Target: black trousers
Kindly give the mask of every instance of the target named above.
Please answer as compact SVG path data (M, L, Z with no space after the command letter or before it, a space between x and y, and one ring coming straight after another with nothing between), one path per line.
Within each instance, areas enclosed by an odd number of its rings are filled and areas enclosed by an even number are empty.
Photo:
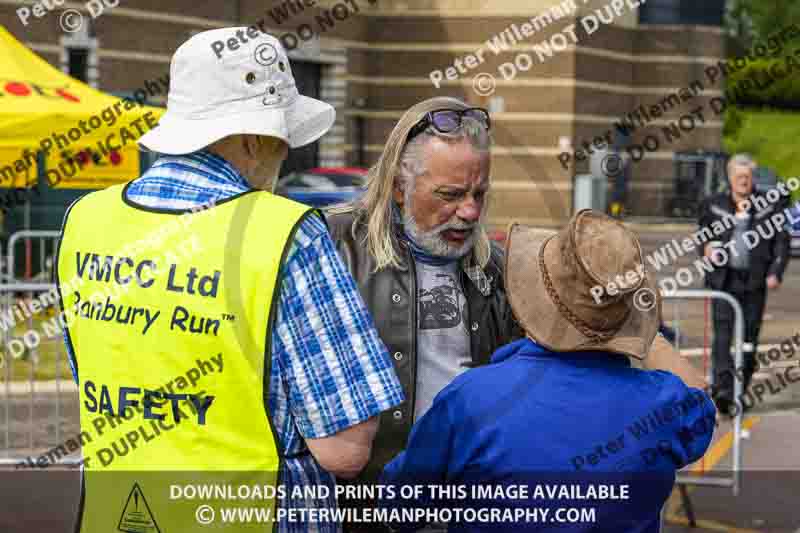
M756 367L756 353L766 298L766 288L752 290L748 288L749 272L730 269L723 291L733 295L741 305L744 317L744 342L750 344L753 349L743 349L743 364L740 375L743 381L742 394L746 391ZM712 355L715 375L713 393L715 397L733 402L733 381L735 369L730 347L733 340L733 329L735 317L732 306L723 300L712 300L712 311L714 330L714 339L712 347Z

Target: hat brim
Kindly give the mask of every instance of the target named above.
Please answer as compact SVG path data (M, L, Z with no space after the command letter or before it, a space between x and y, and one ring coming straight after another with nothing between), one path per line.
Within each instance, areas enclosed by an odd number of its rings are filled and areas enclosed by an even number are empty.
M168 110L159 121L158 125L139 139L139 144L151 151L172 155L188 154L201 149L225 137L238 134L251 134L277 137L287 142L290 148L297 148L316 141L330 130L335 120L335 110L331 105L316 99L300 95L291 105L284 108L273 108L229 115L220 118L191 120L172 116Z
M632 305L627 318L614 337L606 341L598 342L583 334L565 318L548 294L544 284L538 258L541 248L547 239L556 233L552 231L540 230L512 224L506 242L505 278L507 294L511 308L521 327L539 344L553 351L561 352L584 351L606 351L623 354L639 359L645 358L658 330L661 313L661 298L653 274L646 271L646 278L640 290L649 289L655 297L654 304L650 310L641 310Z

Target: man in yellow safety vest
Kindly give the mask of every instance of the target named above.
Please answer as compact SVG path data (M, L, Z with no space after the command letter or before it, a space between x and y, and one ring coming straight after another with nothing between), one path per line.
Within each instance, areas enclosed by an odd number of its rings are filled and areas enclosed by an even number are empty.
M329 104L299 95L285 51L278 40L250 26L201 32L182 45L173 56L167 111L158 125L138 141L146 148L164 155L143 176L129 183L88 194L70 206L64 220L55 276L65 316L65 339L79 390L81 429L90 436L83 445L84 465L78 532L191 532L215 523L227 531L264 530L264 522L283 532L339 532L340 524L322 511L336 508L335 476L352 478L367 464L379 413L403 402L403 393L387 353L347 268L341 263L320 212L266 192L289 150L315 141L330 129L336 114Z

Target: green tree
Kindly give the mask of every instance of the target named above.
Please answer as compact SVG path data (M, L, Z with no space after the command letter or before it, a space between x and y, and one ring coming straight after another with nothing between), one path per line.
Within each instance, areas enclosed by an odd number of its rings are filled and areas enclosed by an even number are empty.
M746 0L731 0L727 5L725 24L729 35L738 46L745 48L749 46L752 41L753 35L753 22L745 5Z
M725 24L734 36L745 40L749 43L754 38L764 38L779 29L792 24L800 25L800 3L796 0L730 0Z

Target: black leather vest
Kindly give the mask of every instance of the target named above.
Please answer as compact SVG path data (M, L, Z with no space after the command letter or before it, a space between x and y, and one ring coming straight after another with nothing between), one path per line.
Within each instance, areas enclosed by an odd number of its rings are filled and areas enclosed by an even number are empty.
M405 394L405 401L399 406L382 413L379 430L374 442L370 462L360 478L362 482L375 480L384 466L405 447L413 423L417 362L417 297L415 267L410 251L402 244L396 243L402 259L401 268L387 268L375 273L375 262L367 252L365 243L366 225L361 220L354 226L354 215L349 214L326 215L330 231L341 257L348 267L371 314L381 338L386 345ZM504 257L500 247L493 245L491 257L484 271L492 286L488 296L483 295L465 273L461 270L461 282L467 302L468 314L466 322L471 334L471 353L473 366L486 364L497 348L524 336L515 320L507 300L503 280Z

